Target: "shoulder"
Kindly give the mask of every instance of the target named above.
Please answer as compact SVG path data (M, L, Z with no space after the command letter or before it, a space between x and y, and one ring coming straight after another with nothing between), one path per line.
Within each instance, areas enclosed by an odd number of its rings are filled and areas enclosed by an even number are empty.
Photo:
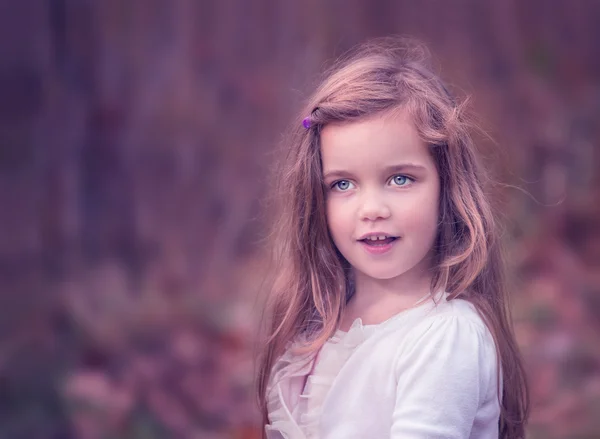
M418 430L420 437L452 438L467 437L475 433L474 424L478 423L491 431L496 428L500 409L498 401L498 365L493 337L474 306L465 300L455 299L441 302L421 315L414 322L396 346L393 370L397 396L393 419L392 437L414 436Z
M492 339L491 333L475 306L469 301L459 298L451 300L443 299L435 304L431 303L424 307L406 315L401 315L391 320L387 327L386 335L396 338L396 342L405 342L425 335L432 336L436 334L443 337L462 336L467 337L479 335L488 336ZM457 332L447 330L451 329L461 330Z
M442 301L429 309L423 316L420 322L415 325L410 332L413 337L426 334L437 334L448 337L453 336L458 337L462 336L469 337L480 335L486 336L491 334L484 321L474 305L469 301L462 299L455 299L447 301ZM456 331L448 331L452 329Z
M464 367L481 368L491 370L496 368L496 350L493 337L487 326L473 304L463 299L455 299L448 301L442 301L425 313L406 333L397 353L398 364L405 368L418 363L413 360L417 357L430 358L431 362L441 365L453 363L462 363Z
M471 319L482 324L484 324L474 304L465 299L457 298L452 300L442 300L430 309L427 315L430 318L451 316L464 318L465 319Z

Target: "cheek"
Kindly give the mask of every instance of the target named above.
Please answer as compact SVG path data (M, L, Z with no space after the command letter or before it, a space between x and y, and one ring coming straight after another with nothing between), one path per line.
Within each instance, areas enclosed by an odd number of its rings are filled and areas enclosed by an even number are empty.
M439 228L439 207L437 197L428 206L427 210L423 214L423 222L422 220L423 233L426 238L431 246L433 245Z
M346 232L349 226L349 222L344 212L343 205L334 199L328 199L326 204L326 208L327 222L330 233L335 241L342 233Z
M333 202L329 199L326 202L326 213L327 223L330 230L334 229L336 228L336 224L338 220L337 210L336 209Z
M412 200L411 204L404 204L399 215L400 221L407 232L410 230L412 231L412 236L424 241L430 241L434 239L437 233L439 217L438 197L434 195L427 197L421 196Z

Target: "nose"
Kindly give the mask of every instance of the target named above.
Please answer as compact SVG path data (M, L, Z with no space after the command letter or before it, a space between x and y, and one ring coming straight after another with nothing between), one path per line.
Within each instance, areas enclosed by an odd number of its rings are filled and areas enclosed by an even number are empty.
M364 192L361 202L359 212L360 220L369 220L373 221L379 219L386 219L390 217L391 211L389 206L384 196L374 191Z

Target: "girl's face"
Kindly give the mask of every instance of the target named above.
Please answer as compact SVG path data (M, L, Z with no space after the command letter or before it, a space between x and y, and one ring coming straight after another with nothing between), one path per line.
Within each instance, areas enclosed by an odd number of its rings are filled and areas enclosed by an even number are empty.
M325 125L321 133L321 151L324 181L327 189L327 216L328 226L335 245L357 273L374 279L385 280L428 269L437 230L440 189L439 174L427 146L420 138L407 113L403 112L379 116L357 122Z

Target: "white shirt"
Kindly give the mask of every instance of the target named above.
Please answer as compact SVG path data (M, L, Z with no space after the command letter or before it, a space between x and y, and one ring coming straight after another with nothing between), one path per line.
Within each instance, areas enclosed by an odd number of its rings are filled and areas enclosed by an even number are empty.
M444 295L437 305L430 301L399 314L378 325L363 326L358 318L347 333L339 331L327 345L327 357L321 356L302 396L303 385L313 366L309 355L294 355L290 349L275 363L267 392L267 404L270 424L265 427L268 439L310 439L395 438L410 439L497 438L499 413L496 352L493 337L471 303L461 299L446 301Z

